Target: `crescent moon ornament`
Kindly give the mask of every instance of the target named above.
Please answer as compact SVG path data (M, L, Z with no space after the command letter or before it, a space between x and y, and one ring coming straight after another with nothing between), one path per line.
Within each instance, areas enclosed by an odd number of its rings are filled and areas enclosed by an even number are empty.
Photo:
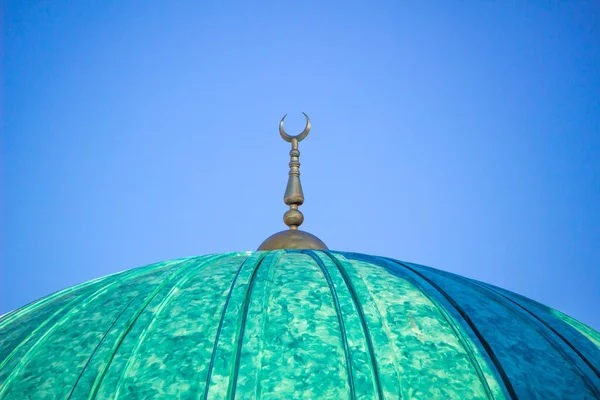
M309 118L306 113L302 112L305 117L306 121L306 125L304 130L298 135L292 136L286 133L283 127L284 119L286 118L287 114L282 118L279 124L279 131L282 138L288 142L292 142L295 138L299 142L303 140L307 136L310 131L311 127L311 123Z

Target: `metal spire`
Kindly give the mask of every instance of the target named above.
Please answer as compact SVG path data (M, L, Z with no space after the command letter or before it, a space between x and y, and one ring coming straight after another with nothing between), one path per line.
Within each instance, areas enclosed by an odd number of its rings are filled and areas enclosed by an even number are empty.
M291 207L284 215L284 222L292 230L297 230L299 226L303 223L304 219L302 212L297 208L304 203L304 195L299 177L300 175L299 169L300 165L299 159L300 153L298 149L298 143L304 139L309 133L311 126L309 117L304 113L306 120L306 126L303 132L295 136L291 136L286 133L283 127L283 123L286 116L285 114L279 125L279 131L283 139L292 144L292 148L290 152L289 175L288 181L284 197L284 203Z
M289 176L284 197L285 204L289 206L289 210L285 212L283 220L290 230L280 232L273 235L266 239L260 246L258 250L292 249L307 249L324 250L328 247L317 237L307 232L297 229L304 221L303 213L297 208L304 203L304 196L299 176L300 176L299 168L300 164L299 159L300 153L298 149L298 143L306 138L311 128L311 123L307 113L302 112L306 119L306 125L304 130L300 134L293 136L286 133L283 126L286 115L281 119L279 126L279 130L281 137L292 145L290 152L289 172Z

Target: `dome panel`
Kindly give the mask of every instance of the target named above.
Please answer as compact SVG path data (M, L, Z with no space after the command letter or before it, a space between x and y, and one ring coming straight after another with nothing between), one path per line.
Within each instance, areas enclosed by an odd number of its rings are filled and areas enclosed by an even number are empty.
M0 398L41 397L104 398L290 398L491 398L598 398L599 391L600 334L568 316L519 295L483 283L419 265L355 253L303 250L277 250L203 256L164 262L108 276L61 291L0 318Z
M369 315L381 315L382 324L369 324L371 333L378 338L378 345L388 337L395 358L392 365L397 365L400 388L403 397L434 398L481 398L502 396L502 390L489 363L463 328L458 325L442 303L431 293L433 289L409 271L399 269L390 261L377 257L346 253L345 257L349 262L346 269L353 277L352 281L355 286L364 285L371 298L366 297L361 301L366 306L372 304L375 309ZM383 327L382 331L376 328L379 325ZM384 352L378 357L385 358ZM341 254L335 257L342 258Z
M560 388L560 398L596 398L600 397L598 376L567 346L550 330L533 317L499 294L475 281L441 271L413 264L405 263L408 267L412 268L439 286L464 310L490 347L489 357L497 357L499 363L506 376L505 385L519 397L554 398Z
M110 276L91 285L85 284L61 292L52 300L41 306L53 312L47 323L29 327L30 333L26 338L15 346L15 342L7 344L13 354L2 361L0 371L0 397L17 398L24 393L38 393L42 395L53 392L70 393L77 383L80 375L86 366L90 356L94 354L107 333L106 329L120 321L125 304L142 298L143 292L150 291L160 281L160 277L175 263L170 262L141 268ZM37 302L22 310L23 316L1 328L0 336L4 336L5 330L10 337L13 326L19 329L20 320L29 314L28 309L37 314ZM73 298L74 293L78 294Z
M262 308L262 326L253 325L244 334L240 372L256 370L259 375L253 383L261 390L245 387L245 379L240 380L241 389L240 394L253 392L266 398L293 398L296 393L305 393L307 397L324 398L349 397L352 388L348 382L349 370L345 361L347 352L343 332L340 328L338 309L321 268L309 255L280 253L280 258L268 263L261 278L267 278L262 287L262 292L252 292L250 303L253 311L247 320L258 317L256 313ZM254 341L258 346L251 346Z
M524 310L534 318L538 320L554 333L566 344L594 371L595 375L600 376L600 359L597 355L597 352L600 347L600 335L592 329L562 313L525 297L492 285L478 283L503 296Z
M0 329L3 333L0 337L0 383L4 379L3 375L8 371L2 367L12 362L14 357L19 357L19 352L23 352L25 347L32 344L30 339L41 331L43 332L47 325L51 326L53 322L60 319L62 315L68 312L73 304L78 300L96 291L103 281L112 280L113 276L107 276L52 294L29 305L5 315L0 320Z
M187 260L175 266L165 281L165 285L150 302L127 334L127 340L123 340L118 349L114 353L114 357L99 388L99 397L152 398L163 396L175 396L182 392L191 397L199 397L204 393L215 340L221 315L226 303L227 295L238 270L249 257L245 254L234 253L229 255L213 256Z

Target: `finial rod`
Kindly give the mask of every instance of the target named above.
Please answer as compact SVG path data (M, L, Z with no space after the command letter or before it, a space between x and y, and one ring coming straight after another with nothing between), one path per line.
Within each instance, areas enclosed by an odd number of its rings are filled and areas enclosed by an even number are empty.
M304 220L304 216L297 208L304 203L304 195L299 177L300 175L299 169L300 165L299 159L300 153L298 149L298 143L304 139L308 134L311 128L311 123L309 117L304 113L306 120L306 127L299 135L291 136L285 132L283 125L286 116L284 115L279 124L279 131L282 138L291 144L288 181L284 197L285 204L289 206L289 210L285 212L283 220L289 229L277 233L272 235L263 241L258 250L262 251L282 249L300 249L327 250L327 246L317 237L307 232L298 229Z
M300 135L292 136L288 135L283 128L284 115L279 124L279 133L284 140L292 144L292 150L290 150L290 170L288 179L288 183L283 196L283 201L291 208L283 214L283 221L290 229L282 231L270 236L264 240L257 250L298 249L327 250L324 242L314 235L297 228L304 222L304 217L298 208L304 201L304 195L300 181L300 152L297 145L307 136L310 131L310 118L304 113L302 113L306 119L306 126Z
M283 125L286 114L281 120L279 126L280 133L283 139L291 143L289 168L290 166L288 182L284 196L284 201L290 208L284 215L284 223L288 226L290 230L297 230L299 226L303 223L304 217L302 213L298 208L304 201L304 196L299 176L300 176L299 168L300 164L299 159L300 153L298 149L298 143L304 139L309 133L311 126L309 117L303 112L306 119L306 126L303 132L295 136L291 136L285 132Z

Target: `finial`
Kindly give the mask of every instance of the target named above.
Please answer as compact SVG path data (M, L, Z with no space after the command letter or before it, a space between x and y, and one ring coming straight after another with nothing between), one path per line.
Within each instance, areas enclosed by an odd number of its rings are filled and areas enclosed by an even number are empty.
M289 176L283 202L291 208L284 214L284 222L292 230L297 230L304 220L304 216L297 208L304 203L304 195L299 177L300 175L299 169L300 165L299 159L300 153L298 149L298 143L304 139L308 134L310 130L310 118L304 113L306 120L306 126L303 132L295 136L291 136L286 133L283 127L283 123L286 115L281 119L279 126L280 133L283 139L291 143L292 147L290 151Z
M311 122L307 114L303 112L306 120L306 125L304 129L300 134L293 136L286 133L284 129L283 124L287 114L282 118L279 124L279 131L282 138L291 144L288 180L284 197L285 204L289 206L289 210L284 213L284 222L289 228L289 230L277 233L266 239L261 245L258 250L269 250L290 248L291 249L308 249L323 250L327 249L326 245L319 239L315 236L307 232L301 231L297 228L305 221L302 212L297 208L304 203L304 196L299 176L300 176L299 168L300 164L299 159L300 153L298 149L298 143L306 138L311 128Z

